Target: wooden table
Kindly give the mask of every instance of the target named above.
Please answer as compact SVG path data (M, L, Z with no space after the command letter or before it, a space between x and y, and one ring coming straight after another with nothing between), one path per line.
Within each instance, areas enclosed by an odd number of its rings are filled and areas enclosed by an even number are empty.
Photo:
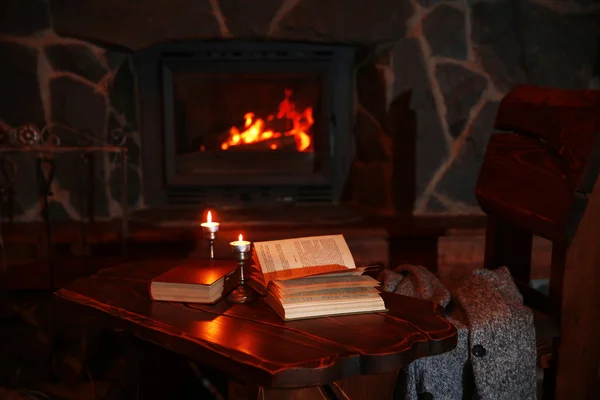
M84 315L112 329L129 331L142 340L154 343L226 374L237 381L260 388L261 398L272 398L265 394L286 392L285 398L290 398L290 388L309 388L303 390L334 393L353 391L350 381L361 376L377 374L391 379L391 392L398 369L403 368L417 358L444 353L454 348L457 340L457 331L442 315L442 309L433 303L390 293L381 293L390 312L283 322L261 299L245 305L233 305L224 300L214 305L191 305L150 301L148 294L148 281L173 266L173 261L148 261L124 264L104 270L92 277L79 280L68 287L55 292L59 303L83 311ZM374 387L382 390L382 384L373 382Z

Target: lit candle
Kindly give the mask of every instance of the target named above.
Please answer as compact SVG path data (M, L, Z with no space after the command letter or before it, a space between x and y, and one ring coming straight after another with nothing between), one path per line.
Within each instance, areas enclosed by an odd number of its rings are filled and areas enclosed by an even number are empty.
M247 241L244 241L243 238L242 234L240 234L238 240L239 241L234 241L229 243L233 250L240 253L245 253L249 251L250 250L251 242Z
M202 223L201 224L202 227L207 231L211 233L216 233L219 229L219 223L217 222L213 222L212 219L212 215L211 211L208 211L207 216L207 221Z
M233 241L229 243L233 253L235 254L239 264L239 279L237 288L229 294L228 299L230 302L241 304L252 300L256 297L256 293L252 289L245 285L244 266L250 254L251 248L251 241L244 241L241 233L237 241Z

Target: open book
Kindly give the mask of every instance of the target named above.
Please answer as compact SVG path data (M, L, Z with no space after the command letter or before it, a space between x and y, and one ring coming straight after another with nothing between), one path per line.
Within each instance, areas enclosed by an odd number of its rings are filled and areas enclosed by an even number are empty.
M364 274L370 267L356 267L346 241L341 234L261 242L255 242L253 255L254 267L250 274L250 283L256 291L266 296L265 300L284 320L288 320L321 316L385 311L385 305L376 287L380 285L376 279Z

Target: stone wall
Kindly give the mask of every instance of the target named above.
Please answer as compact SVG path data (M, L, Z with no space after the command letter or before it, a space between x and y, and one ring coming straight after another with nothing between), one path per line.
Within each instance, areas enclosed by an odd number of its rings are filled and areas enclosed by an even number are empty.
M135 73L130 60L130 53L155 43L183 39L261 39L354 44L358 48L355 134L357 153L348 187L348 201L387 215L397 212L403 194L397 162L400 154L394 144L405 141L403 135L416 135L415 214L439 213L456 215L481 213L472 193L500 98L518 82L564 88L591 88L599 82L600 2L588 0L380 0L376 3L360 0L262 0L258 3L233 0L147 0L143 5L133 0L31 0L7 0L0 7L0 124L7 128L31 121L41 126L52 122L91 132L97 139L108 140L113 129L124 130L130 151L129 200L132 207L143 207L139 146L144 140L136 122ZM76 190L83 180L73 167L80 159L58 161L52 199L55 217L78 219L81 215ZM98 155L96 215L101 218L120 215L119 165L114 157ZM35 166L20 155L16 209L21 220L38 218L37 194L35 190ZM409 99L408 105L416 114L416 130L391 128L397 110L392 107L401 98Z
M126 145L129 151L129 203L134 207L141 206L139 146L140 140L136 125L134 78L129 58L126 54L109 51L81 40L59 36L51 28L51 17L44 1L15 1L0 4L0 109L0 136L9 129L30 122L41 128L49 124L56 124L60 127L56 132L61 138L63 146L83 144L113 143L111 134L122 130L126 135ZM121 183L122 171L119 157L114 154L95 154L90 162L79 155L67 154L54 157L56 171L52 186L49 206L51 220L78 220L87 215L89 200L81 196L89 188L94 187L93 212L97 220L120 216ZM35 154L27 153L7 156L17 167L14 189L13 214L16 221L40 220L40 192ZM2 220L8 218L9 206L5 190L0 203ZM0 186L6 185L6 164L0 164ZM79 137L62 127L68 127L88 135L90 139ZM91 161L94 165L93 179L88 167Z

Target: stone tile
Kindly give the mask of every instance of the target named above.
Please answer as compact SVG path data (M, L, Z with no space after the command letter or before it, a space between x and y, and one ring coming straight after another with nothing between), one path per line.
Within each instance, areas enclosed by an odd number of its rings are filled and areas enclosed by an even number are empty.
M577 13L559 13L535 1L528 0L518 3L522 6L519 14L522 18L519 24L522 28L523 58L522 62L527 72L528 83L543 86L570 89L588 89L594 73L592 67L598 59L600 50L600 7L592 11Z
M433 196L430 196L428 200L427 199L426 207L425 207L427 212L438 213L445 213L449 210L446 206Z
M65 154L55 158L56 172L56 176L60 184L61 189L66 190L69 194L68 200L71 207L81 216L89 217L88 213L89 201L93 202L93 212L96 217L108 217L107 177L105 176L107 155L103 153L93 153L88 160L76 154ZM66 211L60 211L61 205L56 211L63 217L61 213L65 214L64 218L69 219L66 215Z
M52 106L51 114L53 122L59 124L66 126L82 133L90 135L96 139L102 141L106 140L106 99L104 94L98 92L94 86L85 83L67 76L62 76L51 80L50 87ZM64 144L77 144L78 140L77 135L69 134L66 131L63 137ZM82 139L84 143L87 141Z
M127 57L119 67L109 89L110 102L112 107L117 111L125 116L126 120L126 128L135 130L137 127L137 111L135 85L136 78L131 64L131 60Z
M33 123L42 128L45 124L44 114L37 71L37 59L38 55L36 50L15 43L5 42L0 42L0 87L2 91L0 98L0 120L14 127L27 123Z
M594 74L592 66L598 56L600 29L600 10L581 8L581 12L560 13L533 0L526 0L518 2L510 1L480 2L472 6L472 18L473 22L472 37L482 64L500 90L507 91L519 83L529 83L543 86L576 89L588 88Z
M449 155L446 139L437 109L432 107L417 111L417 117L416 163L416 194L417 198L424 192L436 172Z
M50 200L48 206L48 217L50 221L66 221L74 219L67 211L62 203L54 200ZM75 199L76 193L77 192L73 192L73 197L72 202L76 207L77 203Z
M244 0L220 0L219 5L229 29L233 37L255 38L264 37L267 33L272 20L275 15L285 1L281 0L262 0L258 3Z
M393 98L411 88L415 94L415 92L430 90L431 85L427 73L426 64L419 40L415 38L406 38L396 42L392 48L391 52L393 60L394 70L394 77ZM412 103L412 108L419 108L416 104Z
M417 113L416 162L416 193L417 197L425 190L435 172L448 155L446 140L433 95L430 82L426 70L426 65L419 41L412 38L399 40L392 49L393 62L395 78L393 91L394 99L407 90L411 90L412 95L409 107Z
M128 54L122 51L110 50L106 50L104 54L104 58L111 71L116 71L126 60L128 58Z
M423 31L425 37L431 47L432 55L463 60L467 58L466 25L465 16L463 12L456 8L445 4L436 7L425 16L422 21Z
M116 115L114 110L110 110L108 117L107 128L107 134L110 138L111 134L115 135L119 132L123 131L125 128L124 124L122 123L122 119L120 118Z
M499 104L496 102L488 102L483 108L475 119L470 129L470 133L452 164L435 188L437 192L468 205L477 205L474 191L481 166L489 138L493 130L493 125Z
M218 24L214 16L209 0L180 0L176 2L166 2L162 0L147 0L142 5L136 0L49 0L54 30L60 35L79 38L132 50L138 50L153 44L180 39L208 39L221 37Z
M387 0L380 0L376 6L369 5L362 0L330 0L325 2L321 0L301 0L286 16L280 23L277 38L300 40L308 40L338 42L351 42L374 43L403 37L406 30L406 23L413 14L413 7L409 1Z
M141 159L141 149L137 142L133 137L139 133L131 130L128 126L123 126L112 111L109 114L108 126L109 140L113 143L120 143L120 140L116 140L116 136L125 140L124 146L128 149L127 155L128 157L128 161L132 166L140 167ZM110 162L114 162L120 160L121 156L120 153L110 153L109 158Z
M70 72L80 76L92 82L96 83L102 79L107 72L106 68L101 64L88 46L77 44L55 44L48 46L44 49L47 57L52 67L55 71Z
M502 92L506 92L516 85L525 81L526 75L523 56L522 39L517 28L522 23L518 19L517 1L482 1L473 5L471 10L472 28L472 37L477 57L497 88Z
M132 165L128 165L127 174L127 192L128 206L132 207L136 205L142 194L142 186L141 177L136 167ZM117 163L110 173L109 186L110 184L110 193L113 200L119 204L121 204L123 171L121 165Z
M68 130L59 128L54 132L60 136L62 145L84 145L92 143L81 134L90 136L101 143L106 142L106 99L104 94L97 92L94 87L69 77L58 77L51 81L50 87L52 99L52 118L55 123L66 126L81 133L76 134ZM108 206L106 192L105 161L107 156L102 153L92 155L94 162L94 176L89 176L86 165L80 156L72 154L67 154L56 158L56 174L59 179L61 187L70 193L71 204L78 212L87 211L87 206L81 201L86 189L91 185L95 188L94 205L96 216L101 217L106 216L108 212Z
M361 106L371 114L379 123L383 125L386 119L387 103L386 94L387 86L381 71L376 66L376 61L370 61L356 71L356 93L357 99ZM369 54L372 58L374 49L368 49Z
M468 120L471 109L477 102L487 87L488 82L483 76L471 71L460 65L448 63L443 63L436 66L436 76L443 96L446 108L446 119L451 135L456 138L461 134Z

